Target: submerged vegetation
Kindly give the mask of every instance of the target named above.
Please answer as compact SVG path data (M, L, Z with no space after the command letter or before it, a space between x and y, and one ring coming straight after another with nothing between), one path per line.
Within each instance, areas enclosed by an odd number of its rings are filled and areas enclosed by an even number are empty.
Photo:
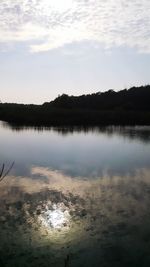
M140 124L138 125L145 125L150 123L150 84L145 86L137 87L133 87L128 90L126 89L116 92L112 90L107 91L102 93L100 92L92 94L79 96L69 96L65 94L56 98L54 101L44 103L43 105L30 105L18 104L0 103L0 120L1 120L16 124L29 125L37 125L41 126L54 125L103 125L111 124L130 125Z
M51 188L53 183L45 182L44 187L40 180L38 183L40 187L35 187L35 182L30 178L26 178L26 186L21 184L21 179L13 179L13 186L11 179L7 184L3 183L0 189L0 267L20 267L35 266L46 267L51 266L60 267L71 266L69 267L84 266L95 267L99 266L106 267L114 266L123 267L130 266L134 267L141 266L150 266L150 259L149 252L150 238L149 221L150 217L149 206L150 202L149 193L150 195L149 171L137 174L135 177L105 177L92 182L82 181L82 193L78 192L73 179L72 186L69 191L63 188L60 191L55 183L56 189ZM57 228L50 224L46 225L41 223L41 217L46 211L51 211L61 210L62 214L69 213L69 221L63 223L63 227ZM50 180L49 172L46 177ZM81 182L77 180L77 184ZM34 190L32 193L31 188Z

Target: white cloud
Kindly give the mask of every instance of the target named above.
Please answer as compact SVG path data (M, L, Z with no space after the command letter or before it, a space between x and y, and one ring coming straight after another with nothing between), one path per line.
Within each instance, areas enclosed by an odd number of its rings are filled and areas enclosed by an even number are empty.
M12 42L20 42L29 41L31 52L37 52L46 51L63 46L72 42L89 41L95 41L101 43L106 47L121 46L126 46L135 47L140 51L150 53L150 0L67 0L1 0L0 5L0 42L5 43Z

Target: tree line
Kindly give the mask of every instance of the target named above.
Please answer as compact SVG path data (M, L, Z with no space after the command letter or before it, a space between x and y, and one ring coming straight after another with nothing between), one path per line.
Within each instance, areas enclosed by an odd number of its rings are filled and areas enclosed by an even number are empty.
M7 121L11 123L23 125L37 125L41 126L54 125L100 125L115 124L126 125L145 124L150 125L150 85L145 85L147 86L134 87L116 92L112 89L105 92L99 92L91 94L78 96L70 96L66 94L59 96L53 101L47 102L42 105L26 105L22 104L0 103L0 120Z

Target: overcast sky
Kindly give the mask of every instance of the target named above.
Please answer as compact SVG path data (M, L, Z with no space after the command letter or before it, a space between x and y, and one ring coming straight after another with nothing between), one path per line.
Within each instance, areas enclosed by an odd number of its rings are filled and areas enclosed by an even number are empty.
M0 99L5 102L41 103L52 100L60 94L65 93L72 95L77 95L112 89L118 90L136 85L141 85L150 83L150 0L40 0L0 0Z

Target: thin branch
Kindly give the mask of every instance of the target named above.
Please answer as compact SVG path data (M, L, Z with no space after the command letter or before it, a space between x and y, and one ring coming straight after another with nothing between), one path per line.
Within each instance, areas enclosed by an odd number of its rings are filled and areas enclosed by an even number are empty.
M2 177L5 165L3 163L2 168L0 174L0 179Z
M13 162L8 169L8 171L7 169L5 173L4 174L5 168L5 164L2 165L2 168L0 174L0 182L7 176L13 167L14 166L14 162Z

